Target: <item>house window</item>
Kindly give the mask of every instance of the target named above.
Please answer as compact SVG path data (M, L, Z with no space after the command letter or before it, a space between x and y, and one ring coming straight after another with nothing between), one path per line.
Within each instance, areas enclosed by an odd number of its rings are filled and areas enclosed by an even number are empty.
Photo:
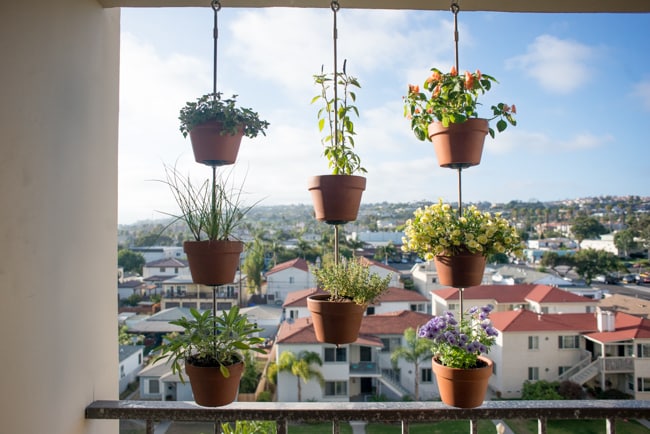
M138 363L139 365L142 364L142 353L139 353L138 356Z
M423 383L432 383L433 379L432 369L430 368L423 368L422 370L421 368L421 373L420 382Z
M325 396L347 396L347 381L332 381L325 383Z
M325 362L347 362L347 355L346 348L338 347L340 348L325 348L324 352L324 356Z
M637 357L642 358L650 358L650 344L637 344Z
M400 338L381 338L381 339L383 345L383 349L382 347L381 352L391 352L396 348L400 346L401 342Z
M558 338L559 344L559 348L562 349L575 349L579 348L579 336L575 335L577 336L559 336Z
M369 306L366 310L366 315L374 315L375 313L375 307L373 306Z
M165 267L161 267L160 266L159 271L164 273L165 271Z
M637 387L638 385L637 391L642 392L650 392L650 378L645 377L638 377L637 380Z
M425 306L422 304L411 304L410 306L410 310L416 312L425 312Z
M152 394L158 394L160 393L159 384L158 380L156 379L150 379L149 382L149 393Z
M543 314L548 314L549 312L549 308L547 307L542 307L541 312Z
M178 267L175 267L174 269L174 273L177 274L179 273L179 271Z
M539 380L539 368L537 367L528 367L528 380L530 381L534 381Z
M289 318L293 319L297 319L299 316L299 311L297 310L290 310L289 313Z
M291 276L289 278L289 284L294 284L294 278L295 277Z
M126 377L125 376L125 370L124 365L120 365L120 378Z
M561 375L568 371L573 367L570 366L559 366L558 369L558 375Z
M437 279L438 278L433 277L431 281L431 283L436 283ZM422 267L420 268L424 269L424 267Z
M458 308L458 305L454 303L450 303L449 305L448 303L448 310L452 312L456 312Z
M538 350L539 348L539 337L537 336L528 336L528 349L531 350Z

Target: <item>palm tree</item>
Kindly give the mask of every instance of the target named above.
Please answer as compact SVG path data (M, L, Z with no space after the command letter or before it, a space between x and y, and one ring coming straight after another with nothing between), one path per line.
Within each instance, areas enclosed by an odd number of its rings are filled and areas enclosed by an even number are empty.
M324 378L322 374L319 370L313 368L313 363L322 366L323 362L319 355L316 352L302 351L297 355L289 351L281 353L277 368L280 372L284 371L289 372L296 377L297 381L298 402L301 402L301 378L305 383L314 378L318 380L322 387L324 384Z
M414 328L407 328L404 332L404 340L407 345L398 347L391 353L391 363L396 364L400 359L404 359L405 361L414 365L414 381L415 401L419 400L419 370L420 362L428 360L432 357L432 342L428 339L418 337Z

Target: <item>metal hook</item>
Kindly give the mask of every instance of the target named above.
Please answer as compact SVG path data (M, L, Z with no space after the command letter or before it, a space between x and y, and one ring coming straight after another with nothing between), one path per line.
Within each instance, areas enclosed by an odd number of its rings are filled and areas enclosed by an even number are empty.
M219 0L212 0L211 5L212 9L216 12L220 11L221 9L221 4Z
M453 4L452 2L450 9L454 15L458 14L460 8L458 3L454 2Z
M331 3L331 9L335 12L336 12L340 9L340 5L337 0L333 0Z

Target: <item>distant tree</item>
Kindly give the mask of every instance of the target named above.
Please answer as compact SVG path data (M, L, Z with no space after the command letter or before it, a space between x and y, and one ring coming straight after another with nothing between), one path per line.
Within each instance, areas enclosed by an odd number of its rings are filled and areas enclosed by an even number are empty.
M408 327L404 332L404 337L405 345L397 347L391 354L391 361L395 366L399 360L403 359L408 363L413 364L415 401L419 401L419 385L420 363L431 359L432 355L432 342L428 339L418 337L415 328Z
M561 395L563 399L572 400L583 399L585 394L583 389L581 385L577 383L567 380L560 382L557 390L559 395Z
M319 370L314 368L314 365L322 366L323 362L319 355L316 352L302 351L297 355L292 352L286 351L281 353L277 367L278 372L288 372L295 376L297 381L298 402L302 402L301 391L301 379L305 384L310 380L315 378L323 387L324 383L324 378L322 374Z
M126 249L121 249L118 253L118 266L124 268L125 272L133 272L142 275L143 267L146 262L144 257L142 254Z
M544 252L540 261L540 265L554 269L555 267L560 266L573 266L574 263L571 255L559 255L557 252L549 251Z
M158 231L153 233L144 233L137 236L134 241L134 245L137 247L145 247L157 245L160 246L171 246L175 245L174 239L169 236L160 234Z
M584 278L587 285L589 285L595 276L602 274L606 274L610 272L617 271L619 267L619 260L614 254L601 250L589 249L585 249L575 253L574 258L573 257L576 272Z
M408 277L400 278L405 290L413 290L415 287L413 279Z
M634 239L635 237L635 231L629 228L616 232L614 235L614 244L618 250L622 252L624 257L629 257L631 250L636 248L637 244Z
M596 219L592 217L582 216L578 216L572 221L571 232L578 242L579 245L583 240L588 239L596 238L600 235L607 233L607 229Z
M249 293L253 294L260 291L262 282L262 274L264 270L264 250L262 242L256 238L253 242L248 244L246 257L242 266L242 270L246 275L247 286Z
M144 335L139 335L128 333L128 326L125 324L119 327L118 332L118 340L120 345L138 345L143 344L145 339Z
M634 231L635 235L641 239L642 244L644 248L648 250L648 259L650 259L650 214L641 214L636 216L630 220L630 228Z
M259 381L261 373L260 374L254 355L250 350L244 353L245 362L244 365L244 371L241 378L239 388L240 393L253 393L256 391Z

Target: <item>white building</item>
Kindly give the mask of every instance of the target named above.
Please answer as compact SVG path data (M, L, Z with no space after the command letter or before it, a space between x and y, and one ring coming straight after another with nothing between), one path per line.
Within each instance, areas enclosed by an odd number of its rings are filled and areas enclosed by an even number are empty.
M311 272L307 261L301 258L297 258L277 265L265 273L266 281L266 292L269 303L274 302L281 304L290 292L310 288L316 285L314 276Z
M129 384L137 379L137 375L142 368L144 359L143 352L145 347L142 345L119 345L119 390L120 394L126 390Z

